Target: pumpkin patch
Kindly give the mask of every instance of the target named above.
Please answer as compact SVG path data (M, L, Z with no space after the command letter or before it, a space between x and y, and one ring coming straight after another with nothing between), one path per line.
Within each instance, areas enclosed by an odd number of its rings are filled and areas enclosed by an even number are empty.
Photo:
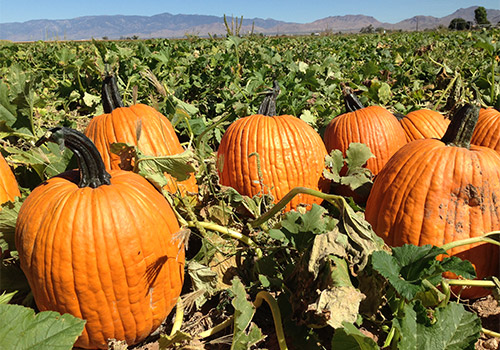
M177 40L150 39L35 42L31 43L0 42L0 141L4 158L0 157L0 280L0 349L159 349L365 349L485 350L495 348L500 338L500 311L497 300L500 259L500 159L498 142L498 29L493 25L482 29L397 32L336 33L332 30L318 35L270 36L237 32L203 38L193 35Z

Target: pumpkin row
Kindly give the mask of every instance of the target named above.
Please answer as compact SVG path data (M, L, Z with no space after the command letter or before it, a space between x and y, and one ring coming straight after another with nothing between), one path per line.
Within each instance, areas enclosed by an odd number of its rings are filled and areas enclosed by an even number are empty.
M139 104L124 108L113 76L108 76L103 85L103 102L105 113L92 119L84 135L72 129L55 128L43 142L55 142L66 145L77 157L80 168L50 179L33 190L22 205L16 229L16 243L22 268L29 282L39 309L70 313L87 321L84 332L75 345L84 348L107 348L107 338L124 339L130 345L138 343L158 327L172 309L181 291L184 274L184 243L174 236L180 225L166 200L148 181L128 170L131 165L109 150L112 143L134 144L146 155L167 155L181 153L183 149L169 120L151 107ZM426 110L412 112L400 120L381 106L364 107L350 90L345 89L346 113L334 118L327 127L323 140L311 126L294 116L276 114L276 99L280 88L276 84L264 100L257 114L235 121L224 134L217 152L217 166L221 184L233 187L242 194L250 196L269 193L278 201L294 187L302 186L328 192L331 183L322 177L325 157L331 149L346 150L351 142L367 143L375 157L365 165L377 176L366 205L366 218L390 246L407 243L440 245L449 241L500 229L500 209L494 200L500 193L500 156L493 150L466 144L471 140L498 150L498 111L482 109L475 133L460 133L461 129L474 130L477 109L470 107L451 122L438 113ZM474 262L480 278L498 273L498 248L469 247L466 251L453 251ZM0 201L12 200L20 194L15 179L4 159L0 156ZM167 191L197 192L197 184L194 175L181 183L170 177ZM290 202L285 210L291 210L302 204L321 203L317 197L302 195Z

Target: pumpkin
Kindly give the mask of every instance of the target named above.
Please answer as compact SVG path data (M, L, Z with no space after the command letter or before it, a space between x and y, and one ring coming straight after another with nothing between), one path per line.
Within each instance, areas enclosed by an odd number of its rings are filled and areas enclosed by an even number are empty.
M478 121L471 140L472 144L488 147L500 152L500 112L493 108L481 108L479 114Z
M276 115L276 108L275 101L279 91L279 87L276 83L273 90L266 97L262 103L257 114L242 118L232 123L222 137L217 153L217 169L221 184L235 188L240 194L252 197L256 195L265 193L273 196L275 203L284 197L291 189L300 186L322 191L329 191L329 181L322 177L326 152L325 147L320 136L312 127L302 120L290 115ZM322 199L304 194L300 194L287 204L286 211L294 209L300 204L310 205L314 203L320 204Z
M127 143L138 147L142 154L156 156L180 154L184 151L169 119L153 108L144 104L136 104L129 107L124 107L118 89L115 76L107 75L103 83L103 100L104 114L93 117L85 130L85 135L92 140L102 156L106 169L123 169L128 171L131 167L130 162L123 161L120 156L109 151L112 143ZM165 189L174 194L178 189L182 195L188 192L197 192L196 180L193 173L187 180L179 182L169 174L164 173L169 182Z
M500 155L489 148L469 144L478 115L479 108L467 104L454 116L444 136L440 139L420 139L407 144L394 154L376 178L367 201L365 215L366 219L389 246L400 246L405 244L422 245L429 244L437 246L463 239L480 236L500 228ZM478 279L499 274L499 247L491 244L473 244L452 249L449 254L468 260L475 266ZM473 288L462 291L462 298L480 297L488 293L486 289Z
M11 169L4 158L0 152L0 204L4 203L8 201L14 201L15 197L19 197L20 193L16 179Z
M397 118L386 109L380 106L375 106L364 107L350 89L344 87L343 91L346 109L346 113L340 115L332 119L327 126L324 133L324 141L328 152L334 149L338 149L342 151L345 157L349 145L354 142L366 144L368 146L375 157L367 160L366 167L376 176L388 160L397 150L407 143L405 133Z
M408 113L408 114L399 120L405 132L406 136L408 142L418 139L427 138L441 138L444 134L450 122L448 118L447 120L441 113L427 109L420 109Z
M71 129L57 127L51 130L50 138L41 140L62 143L73 151L79 161L79 169L63 173L46 181L34 189L22 204L16 225L15 240L19 254L20 264L30 285L37 306L41 311L48 310L71 314L87 321L83 333L76 342L77 347L93 349L97 348L106 349L108 338L124 340L130 345L140 342L156 329L168 315L174 306L180 294L183 282L185 257L183 244L174 238L180 226L167 200L149 182L139 175L129 171L115 170L106 171L99 153L90 140L81 133Z

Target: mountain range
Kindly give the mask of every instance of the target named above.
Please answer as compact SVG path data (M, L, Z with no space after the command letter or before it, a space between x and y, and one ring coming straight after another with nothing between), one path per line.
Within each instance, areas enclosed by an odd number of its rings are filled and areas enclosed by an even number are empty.
M152 16L136 16L114 15L88 16L62 20L32 20L24 22L0 23L0 40L23 41L52 40L82 40L106 38L110 39L131 38L181 38L191 35L203 37L211 35L224 36L227 32L223 17L203 15L192 15L164 13ZM473 22L475 17L474 12L477 6L462 8L445 17L421 16L415 16L396 23L387 23L381 22L371 16L359 15L330 16L308 23L295 23L262 18L243 19L240 34L250 33L268 35L280 35L303 34L333 32L358 32L363 28L370 26L390 30L402 30L406 31L432 29L442 26L447 27L453 18L461 18ZM500 9L487 9L488 20L495 26L500 20ZM227 20L230 27L233 18L229 17ZM239 18L234 18L239 25Z

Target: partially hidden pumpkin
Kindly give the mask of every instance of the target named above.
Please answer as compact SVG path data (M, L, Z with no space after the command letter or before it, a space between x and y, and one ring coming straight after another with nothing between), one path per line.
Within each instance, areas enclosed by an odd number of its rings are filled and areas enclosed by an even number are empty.
M87 137L75 130L64 128L54 128L47 140L63 144L74 152L79 162L79 169L63 173L46 181L34 189L22 204L17 221L15 236L21 267L29 282L36 304L41 311L48 310L71 314L87 321L83 333L76 342L77 347L92 349L107 349L107 339L112 338L126 341L128 345L136 344L144 339L162 323L174 306L180 294L183 282L185 257L183 243L175 237L180 228L177 219L167 200L149 182L139 175L129 171L115 170L106 171L98 151Z
M408 142L418 139L433 138L441 138L444 134L451 120L445 118L440 112L427 109L420 109L408 113L408 114L399 120L405 132L406 136Z
M111 152L111 144L116 143L127 143L138 147L143 154L152 156L173 155L182 153L184 150L169 119L153 108L144 104L136 104L129 107L124 107L117 86L116 79L113 75L109 75L104 79L102 96L103 100L104 114L93 117L85 130L85 135L92 140L102 156L106 169L123 169L128 171L131 167L130 162L125 161L118 155ZM197 192L198 187L193 173L187 180L178 182L175 178L165 173L168 183L166 190L174 194L178 189L182 195L188 192Z
M20 193L17 181L11 169L2 154L0 152L0 205L8 201L14 201L15 197L19 197Z
M322 177L326 153L326 149L320 136L312 127L302 120L290 115L276 115L275 99L279 92L279 87L276 83L273 91L266 97L261 105L257 114L242 118L232 123L224 134L217 152L217 168L221 184L235 188L241 194L252 197L259 194L271 194L276 202L283 198L291 189L300 186L327 192L329 188L329 181ZM300 194L287 204L286 210L296 209L299 204L305 204L309 206L314 203L320 204L322 199L304 194Z
M493 108L481 108L479 114L478 121L471 140L472 144L488 147L500 152L500 111Z
M324 133L324 141L328 152L334 149L341 150L345 156L348 148L351 143L363 143L367 145L375 157L367 160L366 167L376 176L388 160L397 150L407 143L405 133L397 118L385 108L376 105L372 106L364 107L349 88L345 88L343 91L346 109L346 113L340 115L332 119L327 126Z
M420 139L407 144L394 154L375 180L366 205L365 217L375 231L390 246L400 246L405 244L422 245L428 244L439 246L451 242L477 236L500 229L500 155L489 148L469 144L478 115L479 108L467 104L454 116L444 136L440 139ZM473 244L452 249L449 253L472 262L476 269L477 277L498 276L500 263L499 258L499 247L492 244ZM482 288L469 288L462 292L463 298L474 298L486 295L489 291Z

